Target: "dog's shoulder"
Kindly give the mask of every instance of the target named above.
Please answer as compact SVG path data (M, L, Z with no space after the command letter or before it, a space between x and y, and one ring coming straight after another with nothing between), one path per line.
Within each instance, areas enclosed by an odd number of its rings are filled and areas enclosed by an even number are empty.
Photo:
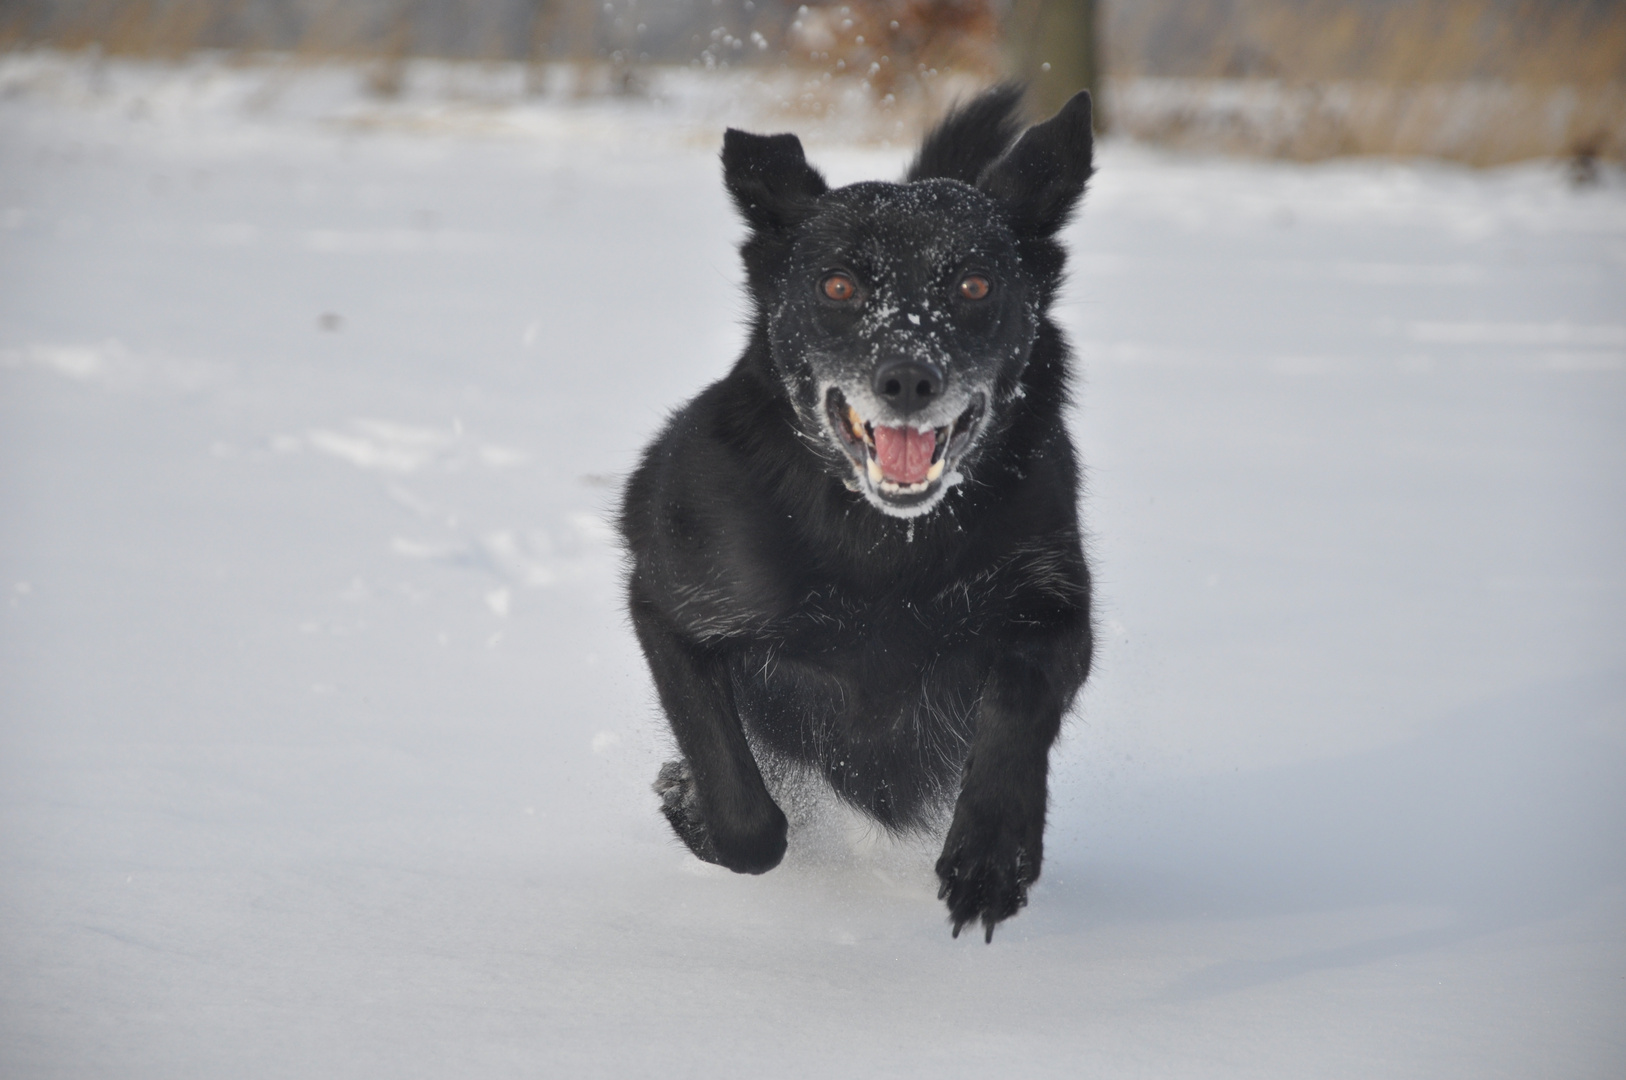
M619 524L630 556L634 590L694 636L705 641L757 629L794 606L803 589L784 554L796 544L784 515L771 509L768 491L777 472L798 466L794 447L783 444L792 437L787 404L759 387L748 373L738 368L677 410L646 450L625 490Z
M624 492L620 526L635 554L662 537L681 540L698 536L707 522L723 524L750 516L764 477L794 461L791 409L786 401L766 387L742 361L728 376L716 381L670 415L659 434L648 444Z

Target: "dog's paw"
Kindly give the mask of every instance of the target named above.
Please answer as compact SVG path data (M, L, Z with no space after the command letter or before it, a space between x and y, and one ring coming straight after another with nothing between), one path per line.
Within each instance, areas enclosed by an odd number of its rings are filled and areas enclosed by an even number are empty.
M721 865L721 861L713 846L698 804L698 797L691 770L686 760L664 762L652 787L661 800L661 811L678 837L695 856L706 862Z
M1039 851L1037 845L1025 845L1006 829L965 827L958 820L951 829L935 870L940 880L939 898L948 904L953 936L957 938L964 925L981 920L985 931L985 941L991 943L995 925L1014 915L1028 903L1028 888L1038 877Z
M777 866L786 851L788 823L782 811L770 801L744 821L712 821L704 810L692 769L685 759L663 763L652 787L661 800L661 810L676 834L697 858L740 873L761 874Z

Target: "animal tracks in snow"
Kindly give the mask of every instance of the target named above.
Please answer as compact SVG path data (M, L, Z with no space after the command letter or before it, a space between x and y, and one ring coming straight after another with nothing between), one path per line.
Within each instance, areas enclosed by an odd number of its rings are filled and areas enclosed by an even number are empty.
M284 437L275 444L289 449L304 445L362 469L404 476L428 470L453 471L475 464L494 469L524 466L530 459L523 451L468 439L460 421L456 420L447 428L424 427L368 418L352 419L344 430L313 429L301 437Z
M116 392L151 391L173 391L187 394L209 389L225 380L227 372L222 364L134 351L117 338L108 338L99 342L48 343L9 348L0 347L0 369L30 369L52 373L76 383Z
M590 572L609 570L613 563L613 545L611 528L598 514L578 512L567 515L566 520L550 527L521 530L497 529L468 540L422 540L398 535L391 540L391 550L404 557L482 571L515 587L535 589L588 576ZM502 600L494 602L489 594L486 600L498 616L506 616L512 602L504 589Z
M531 456L525 451L472 437L459 418L444 426L425 426L374 418L354 418L342 426L313 428L300 435L281 435L272 440L272 448L284 455L308 450L388 478L383 489L389 500L416 519L416 530L392 535L388 550L406 559L475 571L501 584L482 592L483 603L497 618L507 618L513 607L513 590L541 588L609 573L614 564L614 529L603 515L585 510L570 512L551 522L527 527L469 525L480 516L451 503L459 489L447 490L447 481L462 483L457 477L501 472L530 465ZM504 505L519 505L520 495L503 491L496 496ZM419 488L424 485L441 487L439 496L426 495ZM420 530L437 528L443 535L425 537Z

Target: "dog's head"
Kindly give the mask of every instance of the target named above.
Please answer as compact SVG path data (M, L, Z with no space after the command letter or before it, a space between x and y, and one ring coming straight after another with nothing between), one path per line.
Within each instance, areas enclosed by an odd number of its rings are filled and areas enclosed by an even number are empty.
M930 512L970 466L1017 396L1039 326L1061 277L1062 253L1054 238L1082 193L1092 168L1091 102L1087 93L1077 94L1055 117L1018 135L1013 118L1020 91L1001 86L954 113L928 136L904 183L866 182L832 190L810 165L795 135L760 136L729 130L722 150L726 183L751 232L743 248L749 284L777 375L795 409L804 440L853 489L885 513L907 518Z

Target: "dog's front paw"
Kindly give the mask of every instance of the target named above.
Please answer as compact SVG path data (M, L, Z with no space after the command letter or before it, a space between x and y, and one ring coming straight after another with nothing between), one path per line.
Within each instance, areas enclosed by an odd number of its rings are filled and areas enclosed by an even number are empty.
M955 938L966 924L982 920L986 941L990 943L997 923L1016 914L1028 901L1027 887L1037 880L1041 855L1039 842L1023 843L1012 831L1000 827L997 821L964 821L958 814L935 868L940 881L939 898L947 902Z
M769 800L754 813L738 821L723 819L714 822L704 809L692 769L686 759L663 763L652 789L661 797L661 810L676 834L697 858L740 873L761 874L777 866L786 851L788 823L782 811Z
M695 856L706 862L722 865L713 845L699 807L698 796L693 776L686 760L664 762L652 787L661 800L661 810L675 833Z

